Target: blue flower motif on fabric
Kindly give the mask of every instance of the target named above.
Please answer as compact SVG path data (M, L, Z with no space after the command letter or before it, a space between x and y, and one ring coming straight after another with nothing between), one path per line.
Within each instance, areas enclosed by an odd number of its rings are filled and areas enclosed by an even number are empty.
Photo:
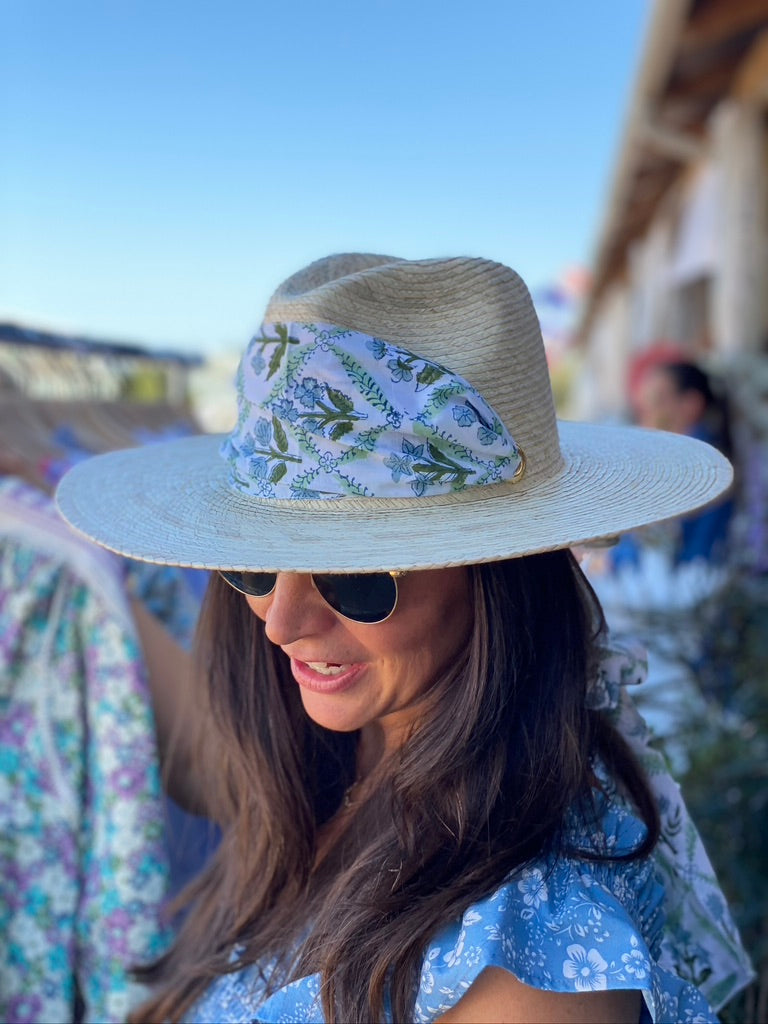
M484 445L492 445L498 440L498 436L494 430L485 426L481 426L478 428L477 435L480 443Z
M269 471L269 464L267 460L264 456L259 456L251 459L249 464L250 466L251 475L257 480L265 478Z
M252 434L247 434L240 443L240 454L247 457L253 455L256 449L256 444Z
M410 442L407 438L403 438L402 445L402 450L404 454L411 456L414 458L421 458L424 450L424 444L416 445Z
M256 421L254 428L255 441L261 446L270 444L272 437L272 425L266 418L262 417Z
M295 390L295 396L300 403L307 408L311 409L322 399L324 391L323 386L319 384L316 378L310 377L305 377L301 383Z
M388 350L387 344L381 340L376 338L370 338L365 342L366 346L372 353L374 358L378 361L384 358Z
M388 467L392 472L392 479L398 483L402 476L408 476L413 475L412 464L411 458L407 455L400 455L393 453L384 460L384 465Z
M413 380L413 371L411 365L400 357L388 360L387 365L391 371L391 378L393 382L407 382Z
M290 400L285 398L275 402L271 408L275 416L292 424L298 420L299 412Z
M240 444L240 455L246 458L240 465L255 485L255 489L259 496L275 496L272 487L266 492L262 482L266 480L272 485L279 482L287 472L287 462L301 464L302 458L289 453L289 442L284 429L279 419L273 415L271 422L263 416L257 419L253 426L253 433L246 434ZM232 447L231 438L223 447ZM242 479L239 475L238 482Z
M498 420L491 421L485 416L480 411L474 404L467 399L461 404L455 404L452 408L453 419L462 427L470 427L478 422L477 437L481 445L488 446L496 444L500 441L504 443L502 427Z
M466 402L462 405L454 405L452 411L453 418L457 422L459 426L466 427L470 426L477 421L477 415L474 409L469 403Z
M261 352L256 352L251 359L251 366L254 372L257 376L260 375L266 366L266 361Z

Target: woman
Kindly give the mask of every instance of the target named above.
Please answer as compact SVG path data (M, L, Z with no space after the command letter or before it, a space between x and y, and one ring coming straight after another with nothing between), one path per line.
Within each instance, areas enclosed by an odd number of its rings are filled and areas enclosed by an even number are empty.
M275 1020L612 1021L717 1019L683 970L685 960L734 975L727 997L749 979L749 968L726 913L706 924L711 944L679 949L663 915L700 895L684 891L676 858L654 852L661 825L653 791L617 721L615 682L633 669L607 660L601 611L567 548L682 512L712 499L730 483L728 461L706 445L673 435L556 422L538 322L524 283L509 268L479 259L408 261L358 254L323 259L286 281L271 299L261 333L252 339L238 372L238 424L228 439L198 438L100 457L73 470L59 488L59 504L69 522L107 546L135 557L219 570L206 596L197 655L208 685L210 752L205 763L221 784L225 838L209 870L190 893L191 908L173 950L142 973L157 989L135 1020Z
M680 361L658 362L647 370L637 382L634 402L638 422L641 426L672 431L705 441L731 458L731 443L728 410L726 398L715 394L709 375L693 362ZM675 565L685 564L703 558L719 565L726 561L730 528L734 510L733 499L727 498L694 515L683 517L678 524L679 534L675 536L672 554Z

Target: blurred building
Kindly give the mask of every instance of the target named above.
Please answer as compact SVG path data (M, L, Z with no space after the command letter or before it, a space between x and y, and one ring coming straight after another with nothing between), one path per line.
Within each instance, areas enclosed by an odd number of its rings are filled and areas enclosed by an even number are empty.
M10 391L36 399L81 400L110 400L123 399L146 403L163 402L179 407L185 407L189 400L189 373L204 363L200 356L143 347L137 344L85 337L80 335L9 322L0 322L0 386L6 393Z
M94 453L200 432L192 399L189 375L204 364L200 356L147 348L124 342L97 339L10 322L0 323L0 475L19 476L39 489L51 491L62 473L78 460Z
M736 467L734 551L753 571L768 572L768 194L768 0L654 0L592 265L592 279L574 334L581 367L569 400L569 416L587 419L628 419L630 372L656 349L694 360L711 373L731 411L732 456Z
M768 380L763 361L768 335L768 7L768 0L657 0L653 6L595 255L591 288L582 309L576 335L586 364L576 399L576 414L589 418L622 416L626 410L627 369L635 356L662 341L712 365L742 376L756 392L749 401L756 407L768 392Z

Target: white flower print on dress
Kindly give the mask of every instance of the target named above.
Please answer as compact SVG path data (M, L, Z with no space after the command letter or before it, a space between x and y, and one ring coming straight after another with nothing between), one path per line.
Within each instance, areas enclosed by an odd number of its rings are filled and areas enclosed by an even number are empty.
M523 898L526 906L538 909L542 903L548 901L548 890L543 874L538 867L524 869L520 880L517 884L518 888L523 894Z
M569 958L563 964L563 975L567 978L573 980L576 989L581 992L607 990L607 974L608 964L594 947L587 951L584 947L578 944L571 944L566 950Z
M643 980L649 975L650 969L650 965L643 952L639 949L639 945L635 936L631 936L631 948L629 952L622 955L621 959L625 966L626 972L639 980Z
M434 975L432 971L432 966L434 962L440 954L440 947L433 947L425 957L422 967L420 987L422 991L427 994L433 993L435 982Z

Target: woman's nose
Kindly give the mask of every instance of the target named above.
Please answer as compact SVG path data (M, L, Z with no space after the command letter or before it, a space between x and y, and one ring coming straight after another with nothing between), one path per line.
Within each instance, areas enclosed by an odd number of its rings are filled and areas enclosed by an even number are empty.
M265 608L261 605L261 616L265 624L265 632L270 641L279 646L284 646L301 638L317 634L331 627L335 622L335 615L314 586L310 575L299 573L279 573L272 593Z

